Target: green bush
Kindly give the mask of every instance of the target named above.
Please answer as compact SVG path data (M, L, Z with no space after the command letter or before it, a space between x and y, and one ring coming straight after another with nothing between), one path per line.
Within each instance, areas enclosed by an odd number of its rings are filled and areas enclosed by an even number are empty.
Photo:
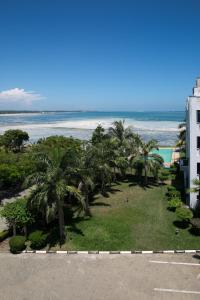
M170 185L168 186L167 187L168 192L172 191L176 191L176 188L173 186Z
M9 236L9 230L5 230L1 232L0 233L0 242L1 242Z
M184 207L180 207L176 209L176 211L177 217L183 221L189 222L193 217L193 213L192 212L189 208Z
M26 240L24 236L13 236L9 241L10 251L15 254L19 253L25 249L26 248L25 243Z
M178 170L178 166L175 164L171 166L170 169L170 173L173 174L177 174Z
M181 202L180 198L171 198L173 199L169 200L168 204L168 208L173 211L175 211L177 208L182 206L182 202Z
M29 235L29 240L31 243L31 245L30 245L32 249L40 249L45 247L47 243L47 236L49 236L42 231L38 230L36 231L35 231Z
M181 196L181 195L180 191L176 190L172 190L167 192L167 196L169 199L176 198L180 198Z

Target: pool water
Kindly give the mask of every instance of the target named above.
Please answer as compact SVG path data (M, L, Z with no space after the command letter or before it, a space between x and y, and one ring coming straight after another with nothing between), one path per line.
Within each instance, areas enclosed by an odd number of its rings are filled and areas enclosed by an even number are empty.
M159 148L158 150L154 149L152 152L152 153L160 155L163 158L164 162L165 163L171 163L173 150L172 148Z

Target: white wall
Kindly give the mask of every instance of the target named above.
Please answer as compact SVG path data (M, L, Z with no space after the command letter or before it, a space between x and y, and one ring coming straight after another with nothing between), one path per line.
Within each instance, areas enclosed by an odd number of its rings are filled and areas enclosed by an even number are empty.
M188 109L187 130L187 152L189 160L189 188L190 188L194 187L192 183L193 179L197 178L197 163L200 162L200 152L197 148L197 137L200 136L200 124L197 123L197 110L200 110L200 97L196 96L192 96L188 98ZM190 204L189 202L190 207L195 208L196 205L198 200L197 199L197 194L193 193L190 193ZM195 95L200 95L200 89L197 88L193 90Z

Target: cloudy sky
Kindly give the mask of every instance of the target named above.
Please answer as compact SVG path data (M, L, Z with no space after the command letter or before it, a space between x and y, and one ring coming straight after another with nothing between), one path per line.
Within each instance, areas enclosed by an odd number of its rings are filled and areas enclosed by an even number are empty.
M166 1L154 0L143 0L137 1L129 0L78 0L7 0L0 2L0 109L52 109L127 110L184 110L185 99L190 94L196 77L200 75L200 55L199 22L200 0L170 0Z

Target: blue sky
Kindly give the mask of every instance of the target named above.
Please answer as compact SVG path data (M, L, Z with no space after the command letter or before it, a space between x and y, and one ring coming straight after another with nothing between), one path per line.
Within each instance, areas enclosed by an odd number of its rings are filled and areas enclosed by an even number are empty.
M7 0L0 2L0 109L46 109L53 110L57 109L70 110L77 109L100 110L184 110L185 99L190 94L196 78L200 73L200 42L199 35L200 25L199 20L200 0L142 0L138 1L116 0L79 0Z

